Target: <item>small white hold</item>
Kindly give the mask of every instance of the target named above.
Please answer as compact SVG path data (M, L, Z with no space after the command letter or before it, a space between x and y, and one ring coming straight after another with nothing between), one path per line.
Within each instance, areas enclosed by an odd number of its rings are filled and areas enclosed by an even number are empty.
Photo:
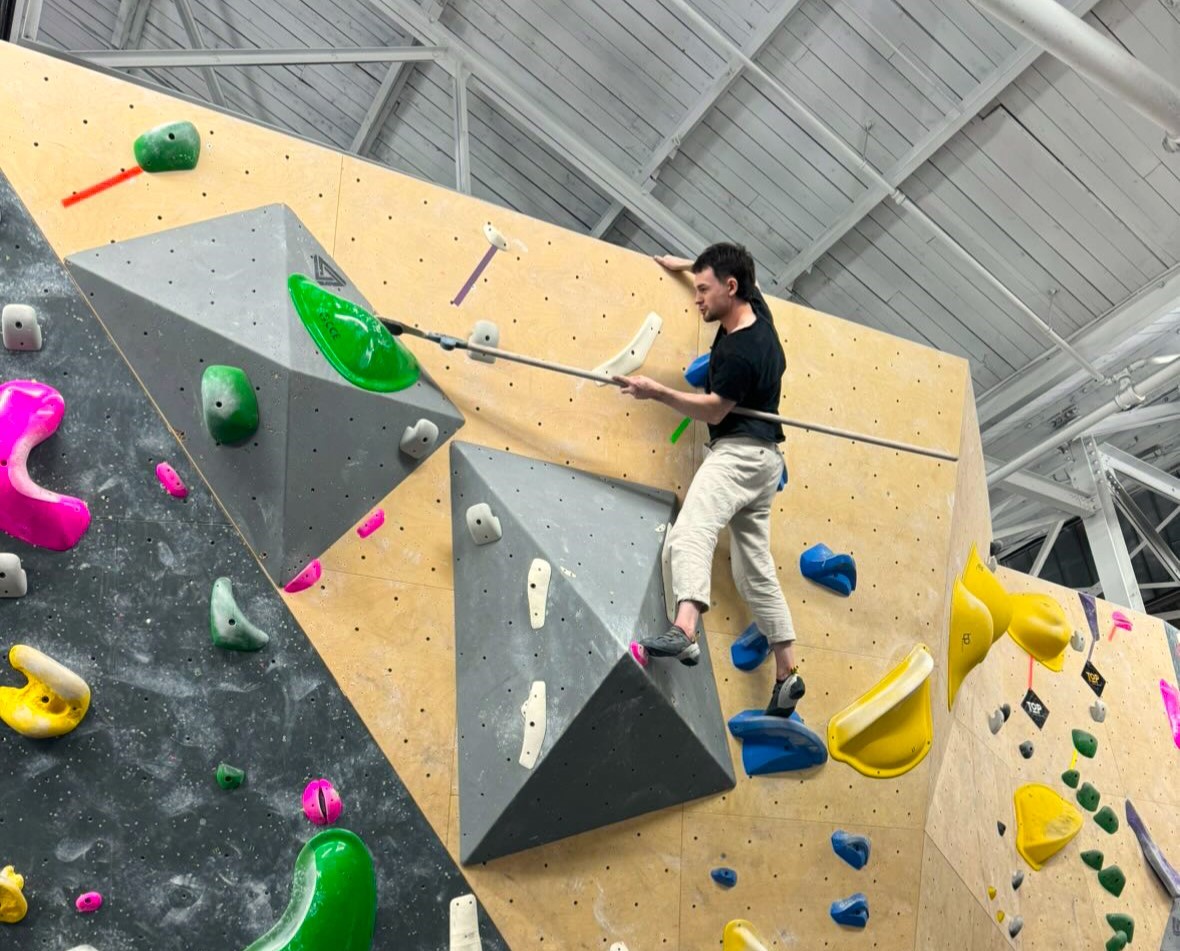
M499 250L504 251L508 250L508 241L489 221L483 225L483 233L491 245Z
M6 349L14 351L39 351L42 346L42 335L39 321L34 307L24 304L6 304L0 312L0 336Z
M88 944L76 946L69 951L97 951L94 947Z
M483 951L479 934L477 903L474 894L468 894L451 899L450 906L449 931L449 951Z
M468 508L466 514L467 525L473 541L478 545L483 545L498 541L502 536L500 520L495 516L487 503L478 503Z
M22 569L20 557L13 553L0 553L0 598L14 598L21 597L27 594L27 573Z
M609 951L628 951L626 944L622 942L614 942L610 947Z
M1100 699L1096 699L1089 709L1090 715L1095 722L1102 723L1106 719L1107 707L1105 703Z
M533 630L539 630L543 627L545 622L547 595L552 573L551 566L547 561L538 558L533 560L530 566L527 581L527 598L529 607L530 623Z
M498 327L494 322L486 320L479 320L475 324L467 341L469 345L473 344L485 347L499 348L500 332ZM479 353L468 349L467 354L470 359L490 364L494 363L496 358L492 355Z
M998 709L988 716L988 723L990 731L993 735L997 735L1006 720L1001 710Z
M1024 870L1018 870L1012 875L1011 886L1014 891L1019 889L1023 883L1025 876Z
M407 426L402 436L399 447L402 452L414 459L421 459L427 457L437 443L439 435L439 428L431 419L421 418L411 426Z
M1072 635L1070 640L1070 644L1073 649L1078 652L1083 652L1085 648L1085 639L1083 633L1079 630L1075 630Z
M531 770L538 759L544 740L546 724L546 686L544 681L534 681L531 686L529 696L520 709L524 723L522 746L519 761L520 765Z

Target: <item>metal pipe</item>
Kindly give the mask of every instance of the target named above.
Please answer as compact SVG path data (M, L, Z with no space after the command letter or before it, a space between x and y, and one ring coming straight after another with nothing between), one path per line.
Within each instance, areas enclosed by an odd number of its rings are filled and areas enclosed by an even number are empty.
M972 0L975 4L1027 38L1036 42L1059 59L1125 102L1164 129L1164 147L1169 151L1180 151L1180 89L1053 0Z
M467 195L471 195L471 178L469 136L469 123L467 85L468 72L461 61L456 60L453 66L452 78L454 158L456 181L456 190Z
M70 51L72 55L96 65L117 69L187 67L308 65L380 62L432 61L443 52L440 48L426 46L371 47L338 48L248 49L162 50L94 50Z

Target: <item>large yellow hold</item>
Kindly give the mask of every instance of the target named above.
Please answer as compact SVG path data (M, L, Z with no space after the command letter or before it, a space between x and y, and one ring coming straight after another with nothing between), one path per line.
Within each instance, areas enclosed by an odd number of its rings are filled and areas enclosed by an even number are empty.
M1021 786L1014 792L1014 803L1017 826L1016 845L1017 851L1033 869L1039 871L1048 860L1067 845L1082 829L1083 819L1077 809L1048 786L1034 783Z
M729 922L724 928L722 951L766 951L766 946L755 932L752 924L748 920L736 919Z
M917 644L906 658L868 691L833 717L829 723L827 736L830 755L871 778L891 778L909 771L924 759L932 745L933 731L929 678L933 668L933 657L925 644Z
M993 641L998 640L1008 629L1012 614L1012 597L980 557L976 546L973 542L961 579L967 590L985 605L992 619Z
M1070 640L1072 629L1062 605L1054 598L1046 594L1026 593L1012 596L1012 617L1007 632L1019 646L1045 666L1056 672L1062 671L1064 664L1064 652Z
M25 736L39 739L59 736L71 731L81 722L89 707L90 689L81 677L43 653L31 647L17 644L9 652L9 664L29 679L23 687L0 687L0 718L10 727Z
M23 894L24 877L14 871L14 867L10 865L0 869L0 923L16 923L22 920L27 914L27 902Z
M948 636L948 677L948 710L952 709L957 692L969 672L985 659L993 643L993 617L984 601L971 592L963 581L956 579L952 592Z

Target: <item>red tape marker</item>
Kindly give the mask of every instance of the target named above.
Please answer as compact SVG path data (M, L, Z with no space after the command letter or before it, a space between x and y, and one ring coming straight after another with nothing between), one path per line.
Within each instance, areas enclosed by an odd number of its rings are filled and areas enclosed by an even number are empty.
M1034 657L1030 653L1029 657L1028 674L1028 689L1032 689L1034 666Z
M144 170L137 165L97 183L81 191L62 199L62 205L68 207L122 182L141 174Z

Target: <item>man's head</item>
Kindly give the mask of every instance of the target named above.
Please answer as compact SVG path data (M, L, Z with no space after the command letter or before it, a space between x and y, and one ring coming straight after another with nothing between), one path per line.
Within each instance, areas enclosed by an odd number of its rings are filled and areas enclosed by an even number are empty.
M749 301L755 286L755 266L752 257L744 247L730 243L719 243L710 246L703 251L692 266L696 295L695 302L705 322L714 322L724 319L733 308Z

